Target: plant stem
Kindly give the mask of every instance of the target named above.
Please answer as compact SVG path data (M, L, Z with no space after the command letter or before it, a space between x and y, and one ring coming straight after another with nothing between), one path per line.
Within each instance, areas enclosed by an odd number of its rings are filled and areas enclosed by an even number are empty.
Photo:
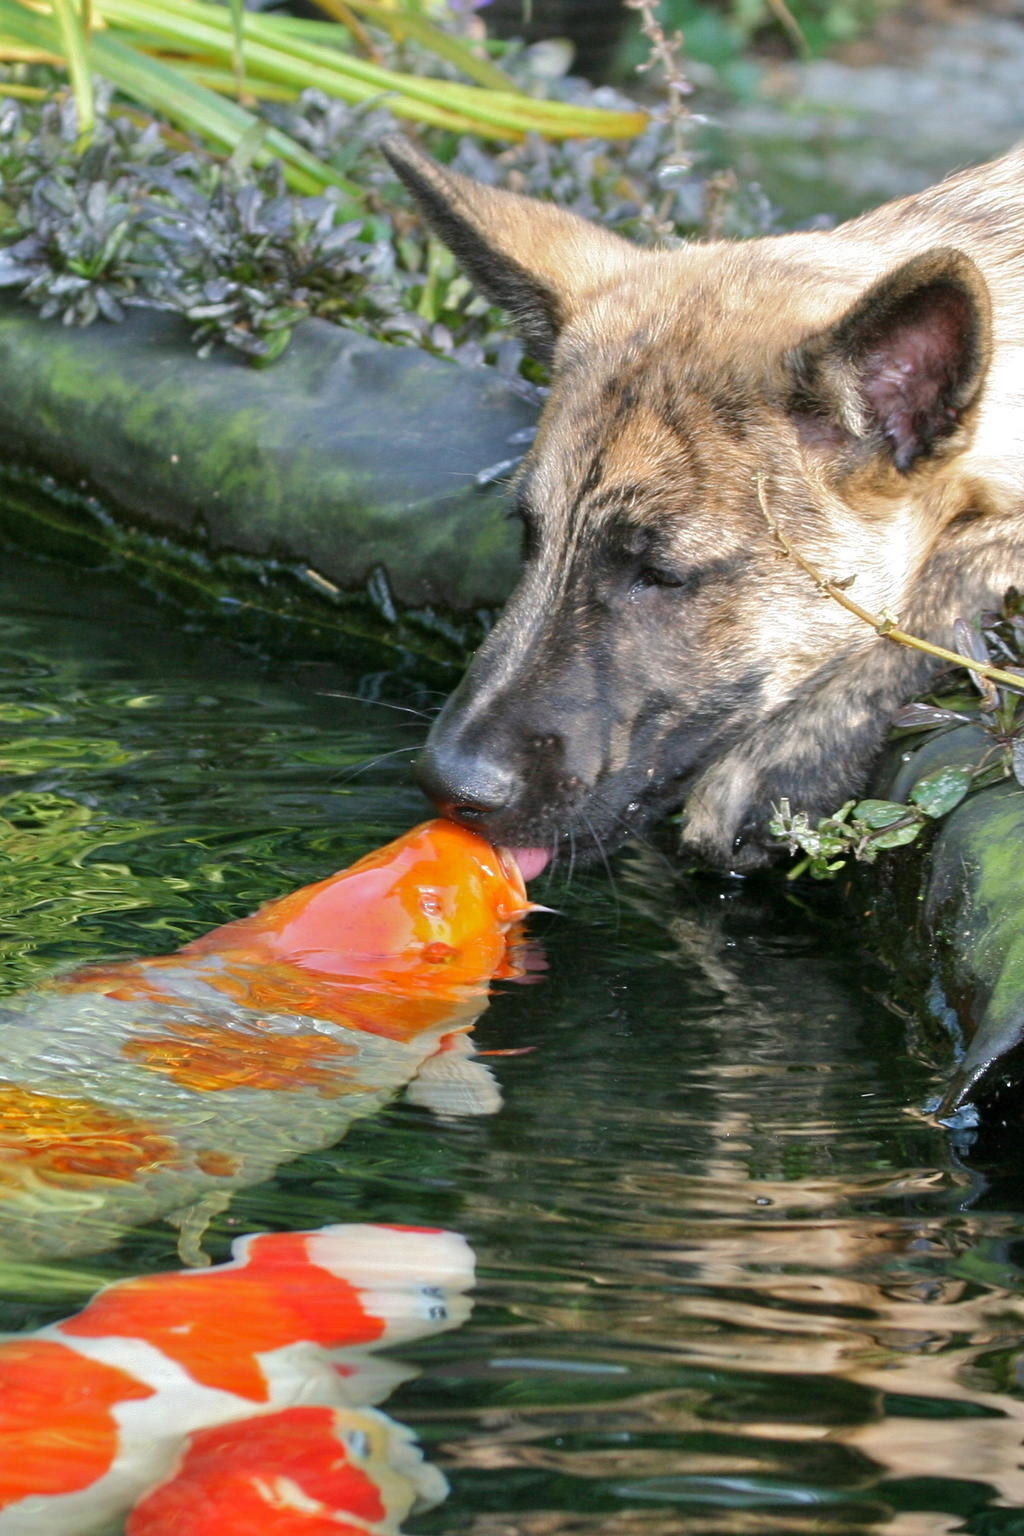
M656 15L657 0L623 0L625 7L640 12L640 31L650 45L650 55L647 61L638 66L638 71L647 71L659 65L661 71L666 94L665 114L672 127L675 152L680 158L686 158L686 133L690 123L691 113L685 102L685 97L692 93L692 86L683 72L679 59L684 43L683 32L677 31L669 38Z
M801 57L807 60L810 56L810 49L806 38L800 26L785 0L767 0L768 6L782 27L789 35Z

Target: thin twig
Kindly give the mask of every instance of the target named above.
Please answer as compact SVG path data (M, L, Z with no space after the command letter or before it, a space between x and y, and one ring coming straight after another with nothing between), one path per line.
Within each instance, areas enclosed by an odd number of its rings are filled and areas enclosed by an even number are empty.
M841 583L827 578L791 544L770 513L766 500L763 475L757 475L757 491L760 508L773 535L783 552L807 573L819 589L872 628L880 636L902 645L925 653L1020 693L1024 693L1024 675L1014 674L929 642L902 630L894 619L872 613L847 595Z
M767 0L769 10L773 12L778 22L789 35L801 57L805 59L810 58L810 48L807 40L799 24L785 0Z
M638 12L640 17L640 31L650 45L650 55L647 61L637 66L638 73L660 67L667 98L665 115L672 129L675 152L680 157L686 157L686 133L692 116L684 98L692 93L692 86L683 72L679 57L684 45L683 33L677 30L670 38L655 14L658 0L623 0L625 7Z

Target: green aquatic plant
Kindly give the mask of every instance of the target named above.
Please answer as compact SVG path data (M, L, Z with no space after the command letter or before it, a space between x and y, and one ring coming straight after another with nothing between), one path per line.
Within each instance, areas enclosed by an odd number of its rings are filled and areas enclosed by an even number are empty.
M873 864L880 852L914 842L925 829L954 809L973 790L1012 777L1024 788L1024 597L1011 588L1000 611L983 614L976 627L959 618L953 625L958 652L974 691L968 695L960 684L958 694L911 702L897 713L892 723L901 734L950 729L966 724L978 724L985 741L973 763L946 766L917 781L906 803L876 799L848 800L839 810L815 823L782 798L769 821L769 833L790 853L802 855L790 872L790 879L806 873L819 880L833 877L850 859Z
M9 100L0 105L0 180L4 218L0 231L0 283L39 307L44 318L57 317L70 324L122 319L127 308L143 306L177 311L194 325L196 338L205 347L218 338L253 357L272 357L282 349L294 324L324 303L357 298L361 286L382 266L383 239L367 239L365 218L349 218L350 204L335 188L313 198L290 193L281 164L253 167L239 158L224 164L194 148L169 145L155 124L142 124L114 109L109 89L98 92L96 120L90 145L81 149L75 104L54 98L39 106Z
M331 196L301 199L288 195L270 170L257 181L220 174L208 194L172 173L151 178L147 234L168 258L158 277L147 282L147 290L156 306L175 310L191 323L202 354L219 340L249 356L270 361L283 350L297 321L345 293L352 295L355 278L371 271L375 252L362 240L363 220L338 221L338 208ZM152 199L162 180L165 190L175 193L171 208Z
M793 880L806 872L816 879L828 879L838 873L850 859L873 864L880 852L912 843L931 821L955 807L971 787L971 774L961 769L945 769L916 785L909 804L877 799L849 800L837 811L813 824L805 813L792 811L789 800L782 797L769 822L769 833L790 852L804 855L787 874Z

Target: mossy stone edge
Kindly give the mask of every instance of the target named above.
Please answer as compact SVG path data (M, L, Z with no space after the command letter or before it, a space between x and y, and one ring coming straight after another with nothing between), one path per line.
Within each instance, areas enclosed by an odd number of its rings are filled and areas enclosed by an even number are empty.
M879 912L891 958L923 961L932 986L929 1008L934 1022L955 1023L963 1050L937 1112L952 1115L970 1100L983 1109L987 1100L1019 1086L1024 1072L1024 844L1024 789L1012 779L975 791L936 824L935 832L922 847L900 850L879 867ZM878 791L893 800L906 801L917 781L942 769L977 763L992 740L979 727L966 725L903 740L880 776Z
M343 591L359 590L382 569L398 604L464 613L502 601L514 581L518 543L501 487L477 487L478 472L522 453L522 435L536 420L536 410L490 369L468 369L413 348L391 346L315 318L300 324L286 353L270 368L256 369L226 354L197 358L181 321L172 316L137 310L123 325L68 329L12 302L0 302L0 454L93 495L119 518L218 554L238 554L308 567Z

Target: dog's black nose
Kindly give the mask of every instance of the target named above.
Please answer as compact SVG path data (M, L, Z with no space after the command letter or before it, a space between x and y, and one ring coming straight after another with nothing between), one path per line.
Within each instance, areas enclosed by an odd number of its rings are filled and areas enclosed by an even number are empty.
M470 825L509 806L521 786L515 770L479 754L464 752L452 747L428 742L414 768L420 786L442 814L453 820Z

